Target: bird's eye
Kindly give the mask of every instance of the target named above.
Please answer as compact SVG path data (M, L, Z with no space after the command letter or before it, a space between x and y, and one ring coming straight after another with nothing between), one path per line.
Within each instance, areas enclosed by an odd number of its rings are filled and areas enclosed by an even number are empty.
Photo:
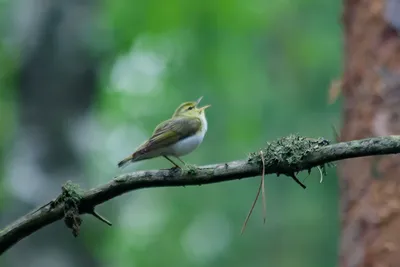
M190 110L194 109L193 108L193 106L191 106L187 109Z

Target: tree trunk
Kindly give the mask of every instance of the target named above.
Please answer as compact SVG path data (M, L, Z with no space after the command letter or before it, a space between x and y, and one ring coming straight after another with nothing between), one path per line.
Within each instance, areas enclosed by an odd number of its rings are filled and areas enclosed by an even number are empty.
M344 72L342 82L342 90L344 97L344 123L341 135L341 141L377 136L400 134L400 38L395 28L396 22L391 20L400 17L400 4L396 4L396 0L387 0L392 2L390 7L382 0L344 0L344 13L343 15L345 52ZM340 245L340 266L346 267L365 266L399 266L400 262L400 158L397 154L393 156L371 157L343 161L339 165L339 169L341 192L341 225L342 229Z

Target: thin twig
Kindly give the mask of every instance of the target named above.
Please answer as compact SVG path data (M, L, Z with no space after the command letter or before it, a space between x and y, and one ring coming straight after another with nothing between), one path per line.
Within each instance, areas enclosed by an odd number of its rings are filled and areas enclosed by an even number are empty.
M108 220L102 216L93 209L87 213L90 214L101 221L110 226L112 226L112 223Z
M287 176L289 176L298 184L304 189L306 189L306 186L298 179L294 173L292 173Z
M320 183L324 182L323 181L323 175L324 177L322 170L320 166L317 166L318 169L320 173Z
M265 225L266 219L266 204L265 187L265 159L262 151L260 151L260 155L262 162L262 175L261 179L262 187L262 191L263 209L263 221Z
M335 139L336 142L340 142L340 137L337 130L336 129L335 125L332 124L331 126Z
M266 208L265 189L264 179L265 177L265 160L262 151L260 151L260 155L262 162L262 174L260 184L255 198L253 202L250 210L246 218L241 230L241 234L243 234L246 227L248 221L250 217L258 199L261 190L262 194L263 202L263 218L264 224L266 221Z
M54 204L54 200L52 200L50 201L45 204L44 204L28 213L30 215L35 213L39 211L40 210L41 210L46 207Z
M261 182L260 181L259 187L257 191L256 197L255 198L250 209L248 214L247 215L241 230L241 235L243 234L246 227L248 221L251 215L255 205L258 199L259 195L260 194L263 183Z
M303 179L302 183L305 183L306 179L310 176L310 171L307 176Z

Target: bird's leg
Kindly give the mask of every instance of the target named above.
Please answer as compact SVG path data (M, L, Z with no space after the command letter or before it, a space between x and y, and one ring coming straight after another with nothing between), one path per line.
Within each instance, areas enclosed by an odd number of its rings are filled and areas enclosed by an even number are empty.
M169 161L177 168L181 169L182 168L178 165L176 163L166 156L163 157L165 158Z
M192 164L187 164L181 159L177 156L174 157L177 158L180 162L184 164L184 167L186 171L193 172L197 169L197 166Z
M188 165L181 159L177 156L174 157L176 158L182 163L186 166Z

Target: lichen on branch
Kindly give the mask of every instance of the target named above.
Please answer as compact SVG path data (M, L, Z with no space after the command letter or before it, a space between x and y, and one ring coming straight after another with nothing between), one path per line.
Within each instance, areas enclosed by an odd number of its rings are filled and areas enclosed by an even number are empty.
M300 185L305 189L305 185L300 182L295 176L298 172L306 169L304 166L304 159L310 154L323 147L330 145L329 141L323 138L316 138L318 139L304 137L293 134L267 143L265 147L261 151L264 156L265 166L269 166L269 168L275 168L275 172L277 175L284 174L291 177ZM254 152L249 155L248 162L255 162L261 166L262 160L259 152ZM321 169L323 174L326 175L326 164L325 163L315 166L310 166L307 170L311 173L311 167L317 167Z

